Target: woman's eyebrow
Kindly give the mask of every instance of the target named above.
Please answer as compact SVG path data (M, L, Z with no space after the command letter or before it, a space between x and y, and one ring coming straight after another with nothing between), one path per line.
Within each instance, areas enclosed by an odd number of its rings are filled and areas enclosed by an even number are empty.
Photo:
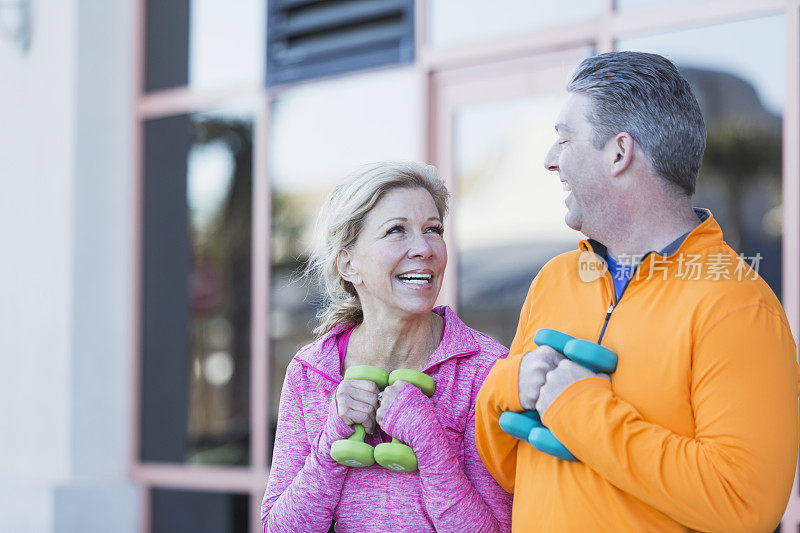
M408 222L408 218L404 217L392 217L383 222L381 225L382 226L394 221ZM426 220L431 221L436 221L441 222L441 221L440 217L436 216L432 216L434 217L430 217Z

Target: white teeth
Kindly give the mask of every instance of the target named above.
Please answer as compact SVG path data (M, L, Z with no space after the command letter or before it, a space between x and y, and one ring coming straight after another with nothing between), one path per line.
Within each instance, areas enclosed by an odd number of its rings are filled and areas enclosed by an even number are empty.
M432 277L431 275L415 274L403 274L403 275L396 276L401 280L408 283L419 284L423 284L427 283L431 281Z
M563 183L562 181L563 191L570 191L572 190L570 185L565 181Z

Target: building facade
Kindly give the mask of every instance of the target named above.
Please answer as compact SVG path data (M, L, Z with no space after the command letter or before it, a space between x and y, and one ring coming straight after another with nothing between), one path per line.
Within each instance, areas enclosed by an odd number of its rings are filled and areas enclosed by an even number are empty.
M783 302L796 338L800 327L800 0L582 0L564 3L518 0L398 0L335 2L328 0L201 0L101 2L33 2L31 47L25 53L0 40L1 152L6 171L2 235L10 261L0 262L5 298L0 339L4 434L11 435L0 463L0 516L12 531L109 531L198 532L259 531L259 506L268 474L280 390L286 366L298 348L310 341L318 292L298 279L313 232L313 219L328 189L362 164L383 159L423 160L436 164L455 196L446 229L450 260L441 301L456 308L467 323L509 345L530 279L551 256L574 247L580 235L565 227L562 184L542 166L568 73L582 57L616 49L650 51L672 58L693 86L708 126L708 145L695 202L718 216L728 241L756 267ZM782 526L788 531L800 526L800 496L795 486Z

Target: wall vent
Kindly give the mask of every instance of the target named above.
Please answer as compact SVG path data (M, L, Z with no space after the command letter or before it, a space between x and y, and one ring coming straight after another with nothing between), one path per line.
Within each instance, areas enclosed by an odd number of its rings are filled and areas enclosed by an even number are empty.
M414 0L268 0L266 85L271 86L380 66L413 62L414 54Z

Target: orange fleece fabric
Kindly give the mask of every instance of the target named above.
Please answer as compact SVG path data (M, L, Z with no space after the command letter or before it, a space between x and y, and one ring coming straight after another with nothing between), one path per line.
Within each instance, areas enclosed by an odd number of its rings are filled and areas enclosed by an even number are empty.
M580 250L561 254L546 264L531 284L508 359L497 361L478 395L476 410L476 444L487 469L504 489L514 493L512 531L771 531L779 522L791 491L798 453L798 374L796 346L781 304L766 283L744 264L724 240L719 226L711 214L669 255L647 254L618 303L608 272L593 281L581 281L578 256L604 266L589 241L581 241ZM552 328L580 338L598 341L611 304L614 308L601 341L618 355L619 364L610 382L599 378L586 378L568 387L547 410L543 422L581 462L560 462L503 432L497 422L503 411L521 411L518 392L519 365L523 355L537 346L532 340L539 328ZM687 275L689 262L702 265L699 280ZM728 279L718 274L720 262L726 264Z

